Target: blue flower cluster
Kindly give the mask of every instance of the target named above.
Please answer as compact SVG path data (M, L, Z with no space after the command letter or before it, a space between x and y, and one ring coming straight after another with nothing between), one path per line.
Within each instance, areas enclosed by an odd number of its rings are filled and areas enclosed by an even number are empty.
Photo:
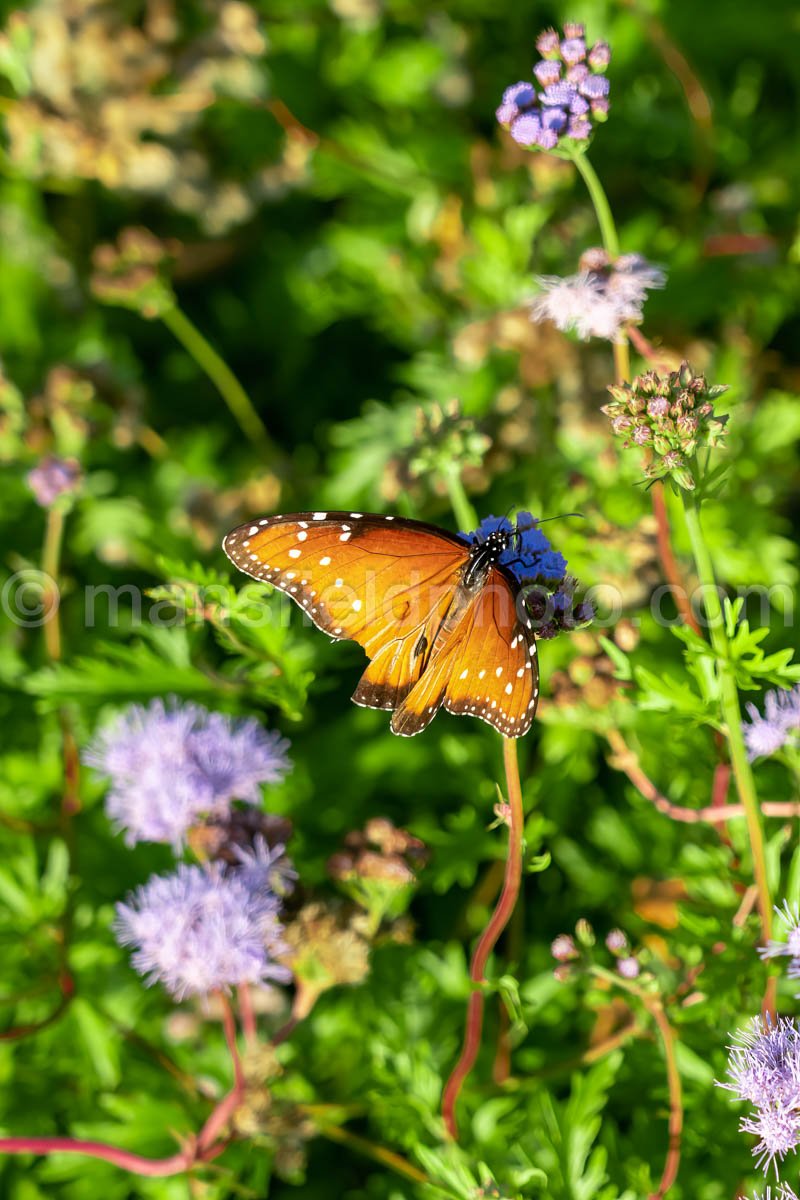
M534 66L535 83L519 82L507 88L496 112L497 120L508 129L515 141L526 147L553 151L563 142L586 143L591 135L594 123L607 120L609 83L604 74L610 61L610 49L606 42L598 42L589 49L585 39L585 29L582 24L570 23L564 25L563 38L554 30L547 30L538 37L536 47L542 57Z
M571 630L592 620L594 613L591 603L575 601L576 580L567 574L567 562L562 554L554 549L530 512L518 511L515 525L506 517L486 516L474 532L461 535L471 541L484 542L492 533L500 531L512 535L498 562L511 573L524 592L526 604L537 638L547 639L564 630Z

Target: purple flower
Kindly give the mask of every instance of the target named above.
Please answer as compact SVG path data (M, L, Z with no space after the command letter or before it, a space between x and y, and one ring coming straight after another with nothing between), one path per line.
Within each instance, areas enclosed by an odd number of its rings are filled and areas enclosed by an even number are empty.
M280 897L289 896L293 890L298 875L287 855L284 846L280 843L270 847L262 835L257 835L251 848L235 847L234 850L239 864L236 868L237 877L242 880L250 891L255 893L270 892Z
M576 37L574 38L568 38L561 42L560 49L563 61L569 65L577 64L586 58L587 49L585 41L583 37Z
M541 33L536 40L536 49L544 58L557 57L560 51L560 40L556 30L550 29Z
M800 1033L792 1019L779 1017L775 1020L758 1017L736 1037L729 1051L727 1082L717 1082L720 1086L753 1105L755 1112L741 1120L740 1130L757 1135L759 1140L752 1152L764 1170L800 1145Z
M759 1139L753 1150L757 1163L765 1173L773 1164L777 1172L777 1159L782 1160L789 1153L795 1150L800 1142L800 1113L793 1107L789 1108L780 1103L767 1108L759 1109L751 1116L743 1118L740 1123L740 1131L756 1135Z
M623 931L619 929L614 929L608 933L605 940L607 948L614 953L622 952L627 949L628 943L627 938Z
M576 959L579 955L573 939L570 935L565 934L561 934L554 939L550 947L553 958L560 962L565 962Z
M533 67L535 85L517 83L506 89L496 115L499 123L510 128L513 137L519 144L529 148L537 147L544 150L556 150L563 139L577 143L585 142L591 135L595 108L599 120L604 120L608 111L608 81L592 72L604 72L611 57L606 43L598 43L587 52L584 27L576 22L564 25L563 39L553 30L544 31L535 43L541 58ZM521 123L523 116L537 105L559 113L558 119L547 121L543 118L539 129L532 121Z
M523 146L529 146L537 143L541 133L541 124L539 116L532 114L526 114L514 119L510 130L512 138Z
M618 959L616 966L618 972L623 978L634 979L638 977L641 969L638 960L632 956L622 958Z
M589 99L598 99L607 97L610 87L608 79L602 76L590 75L578 84L581 95Z
M278 898L265 890L254 892L236 870L180 865L174 874L153 877L133 894L128 903L118 904L115 931L120 944L135 946L131 962L150 984L161 982L178 1001L189 995L205 995L217 989L227 990L239 983L257 983L269 980L287 982L291 975L273 959L285 949L281 941L282 927L277 918Z
M260 785L279 781L290 768L286 752L289 744L276 733L265 731L255 719L237 720L196 705L156 700L147 707L133 706L97 736L85 755L85 761L111 779L111 788L106 801L107 814L131 845L141 841L165 842L180 848L190 827L204 815L226 816L234 799L257 805L261 799Z
M751 722L743 724L743 731L749 757L751 761L759 757L769 757L786 745L795 741L794 735L800 730L800 684L791 690L779 689L769 691L765 697L765 708L763 717L753 703L746 705Z
M611 57L611 51L608 43L599 40L590 50L588 56L588 63L592 70L597 71L603 71L608 67Z
M561 64L547 59L541 59L534 67L534 73L541 86L545 88L554 84L560 79L561 73Z
M67 493L76 491L81 477L80 467L76 461L51 456L44 459L26 475L26 481L39 505L45 508L51 507L59 497Z
M790 961L787 971L788 977L794 979L800 978L800 909L797 904L785 901L782 910L776 907L775 911L779 918L783 922L786 936L785 940L770 939L765 946L759 948L758 952L762 960L779 957L788 957Z

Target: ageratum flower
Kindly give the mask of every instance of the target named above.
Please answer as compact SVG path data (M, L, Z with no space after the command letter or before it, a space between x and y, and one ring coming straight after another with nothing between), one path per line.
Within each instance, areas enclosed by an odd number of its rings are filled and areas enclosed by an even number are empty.
M131 846L140 841L166 842L177 848L183 844L188 830L203 816L225 817L234 799L255 805L261 801L260 785L279 781L291 769L287 756L288 742L276 733L265 731L256 719L237 720L193 704L164 703L157 699L146 708L132 705L114 724L100 733L85 755L85 760L109 778L112 786L106 801L106 812Z
M538 526L538 522L529 512L519 511L515 527L508 518L490 516L484 519L474 532L461 535L483 543L492 532L503 531L517 533L500 556L499 563L512 573L519 584L537 637L547 639L564 630L571 630L592 620L594 611L590 602L576 602L574 595L578 580L567 574L567 562L559 552L553 550L550 542Z
M624 446L637 445L652 452L644 473L649 479L670 478L681 488L691 490L696 486L690 463L700 446L718 446L723 439L728 416L715 414L713 401L729 389L725 385L709 386L703 375L696 375L685 360L677 370L664 377L651 370L631 381L609 387L613 400L601 409L611 420L612 431L625 439Z
M610 63L610 49L605 42L599 42L589 49L585 39L585 27L580 24L565 24L563 38L553 29L539 35L536 45L541 58L533 67L534 82L521 81L506 88L496 115L499 122L508 129L516 142L526 148L553 151L560 150L570 152L585 147L593 131L593 123L607 120L609 83L603 74Z
M44 459L26 475L26 481L39 505L48 509L63 495L76 491L81 477L81 471L77 462L51 456Z
M538 277L537 282L543 290L532 306L531 315L534 321L550 320L562 331L574 330L582 340L597 337L612 341L618 337L626 323L642 321L643 307L649 290L663 287L666 281L665 273L638 254L621 255L612 263L604 250L595 247L581 257L579 274L564 277L552 276Z
M777 689L769 691L765 697L764 716L760 714L754 704L750 703L746 706L751 722L743 724L743 732L750 760L771 756L788 744L796 740L796 736L800 728L800 684L791 690Z
M785 940L770 939L765 946L759 948L758 953L763 960L779 957L786 957L790 960L787 971L787 976L792 979L800 979L800 907L785 900L783 909L776 907L775 911L779 919L784 924Z
M160 982L178 1001L189 995L204 996L215 990L227 990L240 983L287 982L291 973L274 959L287 951L281 937L283 929L277 917L279 898L267 888L253 888L250 881L237 870L182 865L169 876L154 876L126 902L118 905L115 930L119 943L135 947L131 962L150 984Z
M754 1112L741 1120L740 1130L757 1135L758 1141L752 1152L764 1170L800 1145L800 1032L792 1019L779 1017L775 1020L757 1017L736 1038L729 1052L727 1080L717 1084L754 1106Z

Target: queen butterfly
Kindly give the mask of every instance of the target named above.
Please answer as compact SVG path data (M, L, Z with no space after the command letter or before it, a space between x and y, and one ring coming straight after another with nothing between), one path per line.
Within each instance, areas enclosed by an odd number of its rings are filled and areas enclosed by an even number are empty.
M406 737L423 731L443 704L448 712L479 717L507 737L520 737L529 730L537 707L539 683L536 643L521 581L511 568L525 532L506 520L488 519L477 534L458 535L420 521L374 514L322 511L280 515L248 522L228 533L222 547L238 569L285 592L306 612L315 625L336 640L353 639L362 646L371 660L351 698L361 706L392 710L391 730ZM563 576L564 560L550 551L554 575ZM538 531L537 553L550 544Z

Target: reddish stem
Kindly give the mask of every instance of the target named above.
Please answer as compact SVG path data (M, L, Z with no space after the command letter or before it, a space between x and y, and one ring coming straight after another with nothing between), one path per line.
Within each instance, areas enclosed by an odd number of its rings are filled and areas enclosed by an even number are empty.
M674 820L686 823L723 823L746 815L743 804L720 805L716 803L697 809L674 804L658 790L643 770L636 755L628 746L619 730L611 729L605 735L614 753L609 760L611 765L625 774L644 798L650 801L656 809ZM785 818L800 817L800 802L762 802L761 809L764 816Z
M481 1040L485 1002L482 986L485 982L485 971L488 960L514 909L521 886L524 817L517 754L516 739L503 739L503 750L510 809L509 828L509 842L503 886L498 902L486 927L477 944L470 967L470 976L474 989L468 1000L465 1034L460 1056L445 1086L442 1099L442 1114L448 1134L455 1140L459 1136L455 1108L462 1086L475 1064Z
M676 605L684 621L696 634L700 635L700 627L692 609L679 567L671 546L669 518L665 502L663 484L656 480L651 489L652 503L656 524L658 553L664 575L671 588Z
M256 1015L254 1010L251 990L248 984L244 983L237 987L238 1005L242 1028L247 1045L253 1045L257 1040L258 1036Z
M193 1153L185 1151L163 1159L150 1159L118 1147L97 1141L55 1136L33 1137L0 1137L0 1153L29 1153L43 1155L55 1152L77 1153L101 1159L130 1172L151 1177L175 1175L186 1171L193 1161ZM205 1160L215 1156L209 1153Z
M663 1200L676 1180L680 1164L683 1117L682 1087L676 1059L676 1040L674 1032L659 1000L645 1002L646 1006L651 1014L659 1030L665 1054L669 1097L668 1148L664 1166L658 1189L649 1200Z

